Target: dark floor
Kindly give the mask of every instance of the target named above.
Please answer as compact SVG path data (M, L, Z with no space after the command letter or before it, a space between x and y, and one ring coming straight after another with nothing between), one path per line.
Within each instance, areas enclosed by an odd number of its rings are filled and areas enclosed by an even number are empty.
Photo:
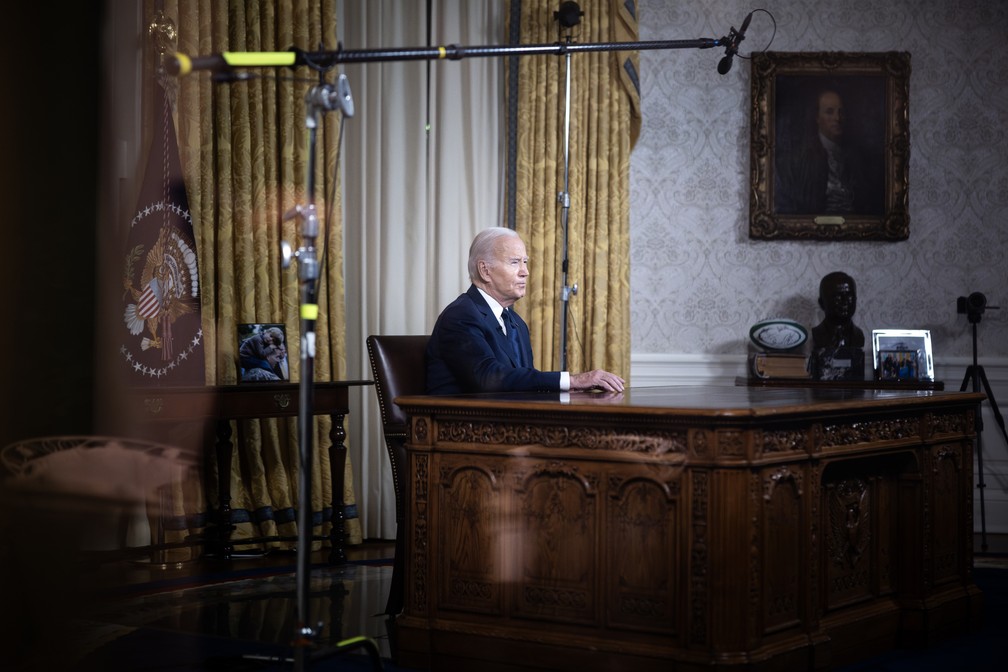
M296 570L298 559L296 553L282 551L242 554L239 548L231 560L205 560L175 564L132 563L127 570L132 585L154 589L151 595L126 590L123 595L132 599L131 606L142 605L132 616L122 611L117 614L117 622L146 627L168 627L200 634L211 630L216 635L286 645L298 631L300 577ZM347 547L347 565L333 566L328 561L328 548L311 554L306 602L315 642L321 646L329 646L347 638L363 636L373 639L384 659L391 655L385 610L391 576L394 541L375 540ZM214 574L226 574L227 586L218 590L205 584L214 581ZM174 586L176 594L164 604L156 603L165 590ZM192 599L179 598L178 591L187 591Z
M116 588L102 593L106 597L83 608L77 658L80 672L199 670L254 670L293 669L290 658L267 661L281 647L288 647L298 627L300 582L296 571L296 553L275 551L264 555L239 555L229 561L206 559L191 562L158 564L133 560L101 568L94 580ZM327 563L326 552L313 553L306 604L315 623L314 640L322 651L350 638L363 637L375 646L386 670L401 670L394 665L385 610L394 543L377 541L348 548L348 564L335 568ZM895 651L836 672L900 671L942 669L943 653L930 651L925 653ZM944 655L960 661L965 654L978 660L957 669L986 670L992 650L1005 649L1001 637L982 633L953 639ZM985 553L977 534L975 567L1008 569L1008 535L987 535ZM343 663L321 669L355 670L372 668ZM43 664L12 668L30 670L68 669ZM54 618L54 630L66 629L67 623ZM213 654L207 653L207 640L216 642ZM362 663L368 659L363 646L357 657ZM60 632L61 638L75 633Z

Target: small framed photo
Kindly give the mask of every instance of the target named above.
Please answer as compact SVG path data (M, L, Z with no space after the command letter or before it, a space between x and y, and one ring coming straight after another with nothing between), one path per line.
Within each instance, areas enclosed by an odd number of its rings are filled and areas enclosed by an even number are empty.
M273 323L242 323L237 326L238 348L238 374L239 382L286 382L290 379L286 332L285 325Z
M881 381L934 381L933 357L930 330L879 329L872 332L875 378Z

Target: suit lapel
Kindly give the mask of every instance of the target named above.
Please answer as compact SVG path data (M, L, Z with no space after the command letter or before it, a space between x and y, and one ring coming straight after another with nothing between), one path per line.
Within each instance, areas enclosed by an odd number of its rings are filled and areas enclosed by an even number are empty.
M495 334L495 340L498 348L509 360L516 367L520 367L521 363L516 358L510 343L501 326L489 305L473 284L467 292L481 314L483 318L486 328ZM521 329L518 327L519 340L523 339Z

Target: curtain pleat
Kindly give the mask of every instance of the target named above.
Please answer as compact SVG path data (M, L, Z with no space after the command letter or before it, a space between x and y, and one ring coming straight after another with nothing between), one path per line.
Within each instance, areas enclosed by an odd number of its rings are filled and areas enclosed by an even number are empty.
M347 258L348 352L358 353L356 376L372 377L365 347L368 334L429 334L440 310L468 287L466 264L469 244L478 230L501 223L501 137L499 129L503 59L469 58L457 60L348 64L346 68L358 112L347 124L344 174ZM433 0L429 3L394 0L344 1L343 44L348 49L427 46L429 25L431 46L501 44L504 6L499 0ZM349 419L363 439L350 448L361 450L358 460L362 524L368 537L393 538L396 532L394 490L374 389L362 389L358 402L362 411Z
M527 243L531 259L530 292L523 301L523 314L530 325L534 354L539 369L557 369L562 361L563 307L562 303L564 247L566 237L567 287L578 286L577 294L569 295L566 338L568 368L574 372L603 367L629 377L630 364L629 299L629 152L640 126L639 100L635 85L636 53L609 51L571 54L570 63L569 149L565 155L569 166L566 193L569 199L565 237L561 196L564 192L565 146L566 56L522 57L519 66L517 102L508 108L517 111L517 132L514 201L515 226ZM633 3L612 2L580 3L584 15L570 33L571 42L600 43L637 40ZM567 40L553 14L559 5L552 0L520 0L520 43L525 44L551 44Z
M313 199L320 218L320 235L315 242L320 263L315 379L321 381L346 379L346 320L344 307L341 203L339 190L334 188L340 116L335 111L324 115L318 129L315 165L309 166L304 96L319 77L306 69L255 69L249 81L215 84L207 73L195 72L179 79L176 110L180 151L193 218L202 277L202 308L207 384L236 384L238 323L284 323L292 382L300 380L300 289L296 264L284 270L280 262L280 241L300 245L300 220L283 216L295 206L307 204L307 170L314 170L316 189ZM336 48L336 0L261 1L255 2L165 1L164 12L178 25L178 51L192 56L232 51L282 51L294 46L310 51ZM299 462L296 418L235 422L235 457L230 478L235 539L277 535L295 537ZM313 420L312 509L316 535L329 533L332 492L328 454L331 420L323 415ZM349 455L343 500L350 544L361 540ZM217 506L216 473L205 475L210 506ZM147 2L148 17L153 14L153 3ZM272 545L293 547L292 541Z

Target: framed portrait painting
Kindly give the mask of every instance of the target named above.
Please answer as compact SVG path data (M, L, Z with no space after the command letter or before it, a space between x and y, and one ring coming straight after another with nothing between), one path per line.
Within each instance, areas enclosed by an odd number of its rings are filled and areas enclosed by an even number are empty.
M752 54L750 178L750 239L860 240L904 240L909 237L908 174L910 140L908 109L910 54L905 52L859 53L831 52L796 53L766 52Z

